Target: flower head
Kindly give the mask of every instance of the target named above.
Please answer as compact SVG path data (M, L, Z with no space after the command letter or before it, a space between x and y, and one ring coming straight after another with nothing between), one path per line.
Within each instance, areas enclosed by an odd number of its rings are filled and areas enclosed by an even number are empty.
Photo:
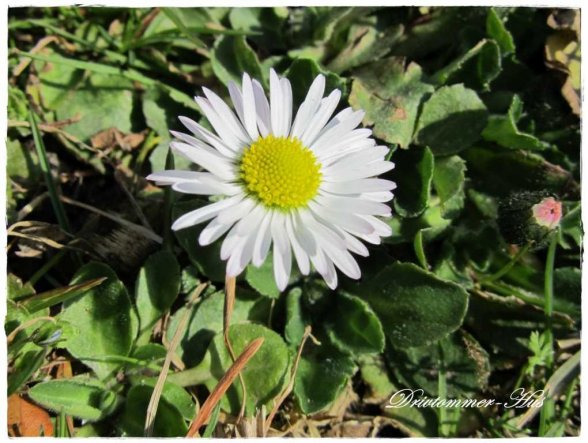
M376 145L369 129L356 129L365 113L346 108L332 117L342 93L336 89L324 98L325 77L320 75L314 80L302 104L294 116L290 81L271 70L269 102L260 83L244 73L241 89L233 83L228 85L235 112L211 90L203 88L205 97L196 97L197 102L216 134L186 117L179 118L193 135L171 132L176 139L171 144L172 150L195 163L208 172L170 170L153 173L148 178L182 193L205 195L217 195L225 197L180 217L171 226L175 231L208 221L199 238L200 245L208 245L226 234L221 247L221 258L227 261L227 276L238 276L251 261L256 266L263 264L273 244L274 277L280 291L287 286L294 257L302 274L309 274L312 265L333 289L337 284L336 267L349 277L358 279L361 274L358 264L350 252L367 257L368 250L361 240L375 245L391 233L389 226L377 216L391 216L390 208L385 203L393 198L394 182L375 177L392 169L394 164L385 160L388 148Z

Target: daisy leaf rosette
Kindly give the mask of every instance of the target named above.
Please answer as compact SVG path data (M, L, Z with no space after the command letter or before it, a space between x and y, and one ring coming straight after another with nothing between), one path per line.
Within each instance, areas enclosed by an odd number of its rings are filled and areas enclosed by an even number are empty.
M386 159L389 149L376 143L370 129L359 127L365 112L347 107L334 115L342 94L337 88L325 96L325 76L317 75L298 109L294 114L291 83L271 69L269 99L260 82L244 73L241 88L232 82L227 85L234 110L210 89L203 88L204 96L194 98L215 132L210 131L188 117L178 117L191 134L172 131L171 149L201 167L205 171L167 170L153 173L147 178L161 185L171 185L176 192L216 197L215 201L180 217L171 225L174 231L207 222L198 239L200 246L209 245L224 236L219 257L227 262L226 276L237 277L250 262L257 267L262 266L273 246L273 273L280 292L287 286L294 259L302 275L309 275L312 266L333 290L338 282L336 268L352 279L359 279L362 271L351 253L366 257L369 253L365 243L377 244L392 233L389 225L380 218L391 216L391 209L386 203L392 200L395 182L377 177L393 168L394 164Z

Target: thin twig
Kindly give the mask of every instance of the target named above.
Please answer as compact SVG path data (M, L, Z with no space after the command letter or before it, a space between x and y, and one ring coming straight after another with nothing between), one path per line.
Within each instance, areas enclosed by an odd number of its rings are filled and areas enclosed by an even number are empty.
M216 405L231 385L235 379L241 372L247 363L261 347L264 341L264 337L259 337L251 342L239 356L228 370L223 376L202 406L196 418L192 424L186 436L191 437L196 436L200 427L207 421Z
M152 437L154 424L159 402L168 373L172 358L179 343L185 332L192 309L196 301L206 287L208 283L203 283L196 288L189 300L186 306L186 310L181 318L169 348L168 348L165 360L152 394L150 400L147 410L144 431L145 437Z
M223 334L224 342L233 362L236 362L236 357L230 341L229 331L230 327L230 321L235 302L236 282L236 278L227 276L225 282L225 300L223 320ZM246 386L243 378L241 374L239 374L239 378L243 394L241 408L237 420L237 425L243 416L244 416L247 396Z
M273 407L265 422L263 433L263 438L267 435L274 418L279 408L287 397L292 392L298 367L305 344L307 340L311 335L311 326L307 325L304 331L304 334L301 340L296 357L291 370L290 380L287 386L274 403Z

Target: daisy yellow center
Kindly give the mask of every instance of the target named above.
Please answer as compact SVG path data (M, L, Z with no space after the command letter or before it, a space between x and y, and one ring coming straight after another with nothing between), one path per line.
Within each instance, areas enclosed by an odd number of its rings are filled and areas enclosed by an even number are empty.
M303 145L297 138L275 137L270 135L259 139L246 148L242 157L240 167L240 174L247 191L258 199L268 207L279 209L291 209L305 206L317 193L321 180L320 166L312 151Z

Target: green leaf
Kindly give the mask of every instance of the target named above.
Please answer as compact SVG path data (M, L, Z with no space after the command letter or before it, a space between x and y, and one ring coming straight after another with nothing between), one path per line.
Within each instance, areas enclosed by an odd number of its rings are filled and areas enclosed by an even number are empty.
M93 135L105 129L114 127L125 133L130 133L132 128L133 100L132 81L120 76L103 73L93 72L89 75L64 63L59 63L61 57L56 55L57 63L37 64L41 85L41 92L46 106L55 111L57 120L80 119L76 122L67 126L67 132L82 140L87 140Z
M158 85L148 88L142 95L142 110L148 127L154 130L160 136L160 141L158 145L151 154L149 158L152 170L157 171L165 169L165 159L171 139L170 130L174 129L183 131L183 126L177 117L182 116L190 116L194 114L194 110L184 106L181 101L174 100L173 95ZM189 169L195 165L183 156L179 155L174 155L175 165L176 169Z
M256 44L257 47L262 47L271 52L284 47L284 39L285 35L282 31L289 14L288 9L284 7L247 7L243 8L231 8L228 16L232 29L245 31L250 34L249 39Z
M293 61L284 74L290 80L293 94L293 102L296 108L302 103L313 81L319 74L323 74L326 80L325 93L327 94L335 89L339 89L344 97L347 91L345 80L337 75L327 70L322 69L317 62L307 58L300 58Z
M25 343L23 347L19 350L19 354L14 359L11 363L11 370L7 377L7 395L9 396L18 391L29 379L45 362L45 357L47 353L47 350L32 343Z
M23 283L21 279L17 276L11 273L8 273L7 280L7 295L9 300L18 300L35 294L35 290L33 286L29 283Z
M197 411L196 406L190 394L183 388L171 382L167 381L164 384L161 397L174 406L186 420L190 420L194 419L195 414ZM133 380L133 384L139 386L144 386L154 388L158 381L158 377L145 378L147 377L141 377Z
M349 99L350 105L365 110L364 124L373 126L374 135L387 142L397 144L402 148L408 147L413 135L421 102L433 91L433 86L422 82L422 69L415 63L411 63L405 68L405 60L400 58L390 58L373 63L358 70L355 74Z
M212 338L219 332L223 330L223 311L225 298L223 290L206 297L197 307L190 317L186 331L176 352L189 368L201 361ZM267 298L238 287L231 320L232 324L248 321L263 323L267 323L270 313L271 300ZM175 333L179 320L184 314L186 308L181 308L171 317L167 335L170 342Z
M262 79L263 75L257 55L248 44L244 36L235 36L223 35L218 38L211 53L211 62L214 73L221 82L226 85L231 81L241 84L242 76L245 71L252 77L258 79Z
M445 86L437 90L424 105L417 126L416 141L420 144L430 147L434 155L447 155L459 152L467 148L479 139L481 133L486 125L487 117L487 110L483 103L474 91L459 84L450 86Z
M504 23L497 13L494 7L489 8L486 23L486 32L489 37L494 39L499 45L502 55L505 56L515 52L515 44L512 35L506 28Z
M336 294L335 303L331 310L331 315L327 318L325 328L329 337L335 346L344 353L361 354L378 353L383 351L385 344L385 338L381 323L376 315L367 303L360 298L346 293L340 292Z
M103 277L108 279L100 285L90 290L80 298L66 303L63 311L60 315L60 320L69 323L73 329L66 337L65 346L70 353L95 371L99 378L103 379L110 375L119 365L115 363L92 360L112 355L121 356L128 356L137 333L138 326L126 288L111 268L104 264L92 262L81 267L72 279L71 284L76 284Z
M334 72L339 73L344 72L372 61L382 59L390 50L392 44L402 36L403 26L397 25L383 31L376 28L376 17L372 17L372 23L367 23L368 20L360 24L353 24L350 28L346 46L328 63L328 68Z
M308 340L304 349L295 378L294 391L298 405L304 414L313 414L328 407L339 395L356 369L354 362L348 355L342 353L326 342L319 346Z
M398 187L395 193L394 206L398 214L403 217L415 217L423 213L428 205L433 174L434 166L434 158L431 152L428 148L413 147L408 150L396 150L393 155L393 159L395 163L395 168L391 174L391 178L395 181Z
M153 387L140 385L135 385L130 388L125 402L125 406L119 420L119 425L125 434L132 437L143 437L145 424L146 414L153 391ZM153 437L184 437L188 430L186 422L177 407L162 395L159 402L153 428Z
M457 332L443 339L437 343L421 347L413 347L401 350L392 348L389 352L390 358L394 363L393 370L396 376L403 384L416 389L420 388L425 390L428 395L435 397L439 395L438 388L438 376L440 367L444 367L446 375L447 391L448 398L468 398L483 391L487 386L490 369L488 355L475 339L465 332Z
M24 147L19 140L7 138L6 143L6 174L11 179L20 182L33 182L39 177L40 171L38 158L34 152ZM27 118L25 114L25 120Z
M113 392L107 390L95 381L88 378L74 378L70 379L52 380L38 384L29 390L29 397L44 407L56 412L64 411L65 414L89 421L97 421L111 414L116 407L118 402L117 395Z
M177 297L180 289L180 267L174 254L166 250L162 250L150 256L146 261L139 274L135 288L136 296L136 303L140 324L140 329L138 341L140 345L148 342L152 331L152 327L171 306Z
M371 281L357 286L355 292L369 303L381 320L385 334L392 344L399 347L421 346L437 341L455 330L462 324L468 303L468 294L457 284L443 280L411 263L396 263L386 267Z
M463 208L464 204L465 196L464 190L466 165L463 159L456 155L454 156L439 158L435 160L435 166L432 180L433 186L440 199L441 210L445 218L455 218Z
M303 337L306 326L311 323L309 316L303 308L301 300L302 298L302 290L299 288L294 288L286 295L286 323L284 333L285 338L290 345L297 346L300 344Z
M582 242L583 233L581 215L581 207L580 202L573 202L572 204L564 203L564 215L560 222L560 230L561 234L559 239L560 245L566 249L569 249L573 246L567 241L570 239L574 242L576 246L580 246Z
M490 82L496 78L501 72L501 65L500 52L498 44L492 40L483 39L473 47L449 64L435 73L430 80L439 85L462 82L471 87L476 88L480 87L486 89L488 88Z
M273 271L273 260L269 255L260 267L256 267L252 265L247 266L245 274L245 278L251 287L261 294L268 297L276 299L280 297L280 292L276 284Z
M496 196L507 196L514 191L523 190L543 190L559 194L565 191L576 192L574 181L570 172L548 162L540 155L522 151L498 150L494 148L483 148L476 147L466 150L462 155L468 164L468 177L477 191Z
M361 377L368 387L369 395L364 396L364 400L368 403L380 404L390 399L390 397L397 389L391 378L382 355L372 355L361 355L358 360Z
M100 278L91 280L78 284L52 290L29 297L22 301L22 306L26 308L28 312L33 313L72 299L81 295L93 288L100 285L107 277Z
M536 150L544 150L548 145L532 135L521 131L517 127L517 123L522 113L523 103L519 96L514 93L507 115L491 115L488 120L488 123L482 134L483 138L488 141L493 141L506 148L513 149Z
M249 417L254 416L257 410L266 404L271 404L271 400L279 394L283 388L286 381L290 358L288 349L284 341L278 334L262 325L244 323L231 325L229 332L230 340L234 351L237 356L256 338L263 337L264 341L261 347L249 361L241 373L247 389L247 394L245 414ZM232 364L233 360L227 350L222 333L218 333L209 346L205 362L209 363L214 379L207 382L207 387L212 390ZM235 381L222 400L223 408L236 416L240 410L242 399L242 392L239 380Z
M423 240L427 242L431 241L443 233L450 225L451 221L443 217L442 209L439 203L438 197L431 197L430 202L430 206L418 218L403 218L398 216L388 219L387 222L392 229L392 235L384 239L384 242L391 244L413 242L414 238L418 231L422 230Z

